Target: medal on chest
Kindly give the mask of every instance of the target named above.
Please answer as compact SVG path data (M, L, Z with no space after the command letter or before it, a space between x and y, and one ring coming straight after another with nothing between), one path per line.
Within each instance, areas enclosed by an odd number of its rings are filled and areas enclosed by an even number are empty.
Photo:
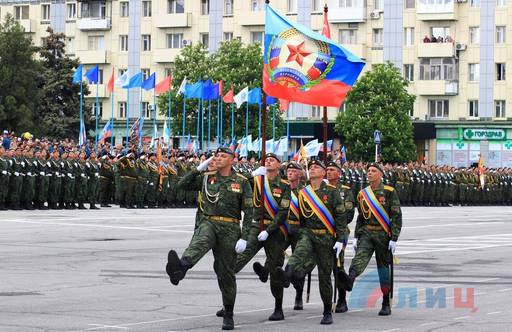
M236 193L240 193L241 191L241 187L239 183L232 183L231 186L231 191L232 191Z

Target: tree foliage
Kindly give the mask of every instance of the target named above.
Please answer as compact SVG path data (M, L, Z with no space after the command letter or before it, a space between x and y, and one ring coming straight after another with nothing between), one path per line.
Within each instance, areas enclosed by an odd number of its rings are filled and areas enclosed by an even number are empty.
M41 71L41 67L35 56L37 49L32 43L30 37L25 34L23 29L9 13L5 18L4 22L0 23L0 119L1 127L13 130L17 132L29 131L37 133L39 127L36 123L36 119L35 115L37 111L40 99L39 87L42 79Z
M354 160L373 161L375 145L373 139L373 132L378 129L383 133L381 139L382 157L384 162L404 162L415 159L415 145L413 139L413 128L409 113L413 108L415 97L407 92L408 81L403 78L400 72L393 64L389 63L374 65L372 69L359 79L347 97L346 102L346 112L339 114L336 121L336 130L345 137L348 148L348 158Z
M183 95L176 97L176 92L185 76L189 82L193 82L210 79L214 82L222 80L225 95L232 85L236 94L246 86L250 88L261 87L261 75L263 66L261 48L258 44L243 45L239 40L222 42L217 52L210 55L200 44L184 48L181 53L175 60L172 67L173 79L173 89L171 93L172 121L172 131L174 135L182 135L182 125ZM186 124L185 135L195 135L199 103L198 99L186 99L186 114L185 118ZM240 109L235 109L235 136L239 138L245 135L246 104L243 104ZM258 137L259 117L258 105L249 105L249 133L254 137ZM223 104L223 115L222 121L224 137L231 136L231 104ZM168 115L168 94L159 96L158 107L162 115ZM212 137L216 136L217 112L217 101L212 101ZM280 112L276 112L276 136L279 137L283 132L283 121ZM268 110L266 138L272 136L272 111ZM204 102L205 114L207 114L208 102ZM204 134L207 135L207 127Z

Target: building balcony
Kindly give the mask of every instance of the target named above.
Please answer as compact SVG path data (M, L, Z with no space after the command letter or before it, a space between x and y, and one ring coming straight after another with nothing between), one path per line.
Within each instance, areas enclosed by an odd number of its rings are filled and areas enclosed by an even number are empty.
M417 80L416 85L417 95L430 96L453 96L458 95L458 81L454 80Z
M182 49L176 48L167 48L165 49L154 49L152 53L153 61L157 63L168 63L173 62L177 55L179 55Z
M444 1L443 3L429 4L425 0L421 1L417 1L417 16L419 20L426 21L452 20L457 20L457 7L453 1Z
M93 31L110 30L111 28L111 19L106 17L88 17L86 18L80 18L76 20L76 25L77 29L84 31Z
M260 26L265 24L265 12L263 11L252 11L247 13L246 13L240 23L240 25L245 26Z
M81 63L86 64L105 64L110 63L111 59L111 56L110 51L102 50L85 50L83 51L77 51L75 52L76 56L80 59Z
M366 8L362 6L361 7L339 8L334 7L329 9L329 22L334 23L348 23L365 22L366 18ZM371 16L377 18L376 13Z
M183 13L179 14L159 14L154 17L155 26L159 28L186 28L192 26L192 13Z
M343 44L342 46L353 54L359 57L364 59L367 57L366 52L366 45L364 44Z
M419 58L449 58L454 57L455 53L455 44L447 42L445 43L426 43L420 42L417 47L417 53Z
M17 20L17 21L23 29L24 29L25 33L35 33L37 28L37 26L35 20L29 19L20 19L22 20Z

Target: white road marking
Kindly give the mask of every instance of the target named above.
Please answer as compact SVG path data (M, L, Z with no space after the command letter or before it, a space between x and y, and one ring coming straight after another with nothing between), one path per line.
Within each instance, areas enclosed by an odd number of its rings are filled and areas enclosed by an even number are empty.
M425 326L434 325L438 323L436 322L427 322L429 323L425 323L418 325L421 326Z
M89 324L87 325L95 326L101 328L112 328L128 330L130 328L124 327L123 327L115 325L111 325L97 324Z
M486 225L488 226L490 224L494 225L498 224L502 224L505 222L476 222L474 223L462 223L442 224L436 224L417 226L408 226L403 230L408 229L422 229L426 228L443 227L452 227L469 226L482 225Z
M507 289L502 289L498 291L500 292L504 292L511 291L512 289L512 288L505 288Z
M459 317L453 318L455 320L459 320L466 319L470 318L470 316L463 316Z
M502 311L494 311L496 312L490 312L486 314L488 315L493 315L502 313Z

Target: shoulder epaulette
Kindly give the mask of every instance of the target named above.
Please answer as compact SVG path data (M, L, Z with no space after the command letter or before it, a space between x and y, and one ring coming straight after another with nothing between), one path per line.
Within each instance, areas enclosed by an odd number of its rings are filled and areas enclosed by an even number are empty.
M287 180L283 179L281 179L281 182L287 185L288 185L291 183Z
M342 185L342 188L345 189L349 190L352 188L348 187L350 186Z
M210 172L205 172L204 175L211 175L216 174L216 171L208 171Z
M336 189L336 186L329 184L327 184L328 187Z
M390 186L386 185L384 185L384 189L392 192L393 190L394 192L394 188Z
M236 173L237 176L245 180L247 180L249 179L245 176L239 173Z

